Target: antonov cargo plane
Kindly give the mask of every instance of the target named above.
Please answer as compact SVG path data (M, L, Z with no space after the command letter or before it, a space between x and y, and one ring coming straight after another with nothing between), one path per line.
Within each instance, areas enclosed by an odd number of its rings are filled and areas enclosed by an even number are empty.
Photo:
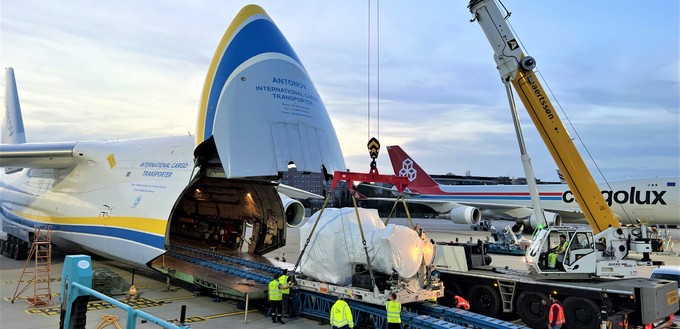
M299 225L304 217L303 205L277 192L294 190L275 183L291 162L301 171L332 173L346 168L339 143L327 111L304 66L279 29L262 8L251 4L240 11L221 39L207 73L199 108L196 136L182 136L81 142L27 143L13 69L6 69L5 115L0 148L0 166L5 168L0 183L0 218L8 239L2 243L3 251L14 258L24 258L35 228L51 226L53 244L65 250L86 252L143 266L149 265L177 243L190 246L203 246L215 243L238 252L246 239L249 254L261 255L286 245L286 225ZM252 236L245 236L245 224L252 225Z
M428 205L436 211L445 215L455 223L466 224L477 224L481 218L516 220L527 228L534 228L538 225L533 213L528 186L524 185L444 185L436 183L400 146L388 146L387 149L395 174L409 178L409 202ZM637 219L653 224L679 225L680 211L679 177L659 177L613 181L608 184L598 184L606 200L617 217L624 224L635 224ZM542 207L549 224L559 224L563 222L587 223L567 184L539 184L538 188Z

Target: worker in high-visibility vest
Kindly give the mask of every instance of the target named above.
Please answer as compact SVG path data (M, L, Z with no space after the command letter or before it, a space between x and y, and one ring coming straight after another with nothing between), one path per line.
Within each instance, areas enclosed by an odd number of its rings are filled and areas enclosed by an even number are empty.
M557 263L562 263L565 255L568 244L568 242L566 239L566 235L560 233L559 237L559 241L558 245L552 253L548 254L548 268L552 269L556 268Z
M465 310L469 310L470 308L469 302L461 296L455 295L454 298L455 303L455 307Z
M551 304L549 310L548 325L549 329L560 329L565 322L564 310L560 301L558 300L551 294L549 297ZM547 306L547 301L543 300L542 303Z
M282 320L282 288L279 279L281 275L278 275L273 277L268 286L268 290L269 300L271 304L271 315L273 323L277 323L285 324Z
M282 289L282 305L283 315L287 317L292 317L292 312L290 302L290 286L288 273L287 269L283 269L283 274L279 277L279 281L281 285Z
M344 300L344 295L340 295L337 300L332 307L330 313L330 323L334 329L340 329L353 328L354 324L352 315L351 310L349 306Z
M389 299L386 303L386 310L388 326L387 329L397 329L401 327L401 313L402 307L400 303L396 300L397 296L395 293L391 293Z

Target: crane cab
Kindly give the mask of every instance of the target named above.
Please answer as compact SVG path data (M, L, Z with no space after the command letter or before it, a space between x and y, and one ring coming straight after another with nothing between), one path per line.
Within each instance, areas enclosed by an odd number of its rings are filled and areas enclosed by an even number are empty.
M611 228L595 235L591 229L585 227L555 226L541 230L537 233L529 250L524 257L532 275L554 279L585 279L595 276L599 277L612 276L632 276L637 274L637 265L635 261L622 260L621 254L628 251L626 246L617 238L622 235L616 232L621 229Z

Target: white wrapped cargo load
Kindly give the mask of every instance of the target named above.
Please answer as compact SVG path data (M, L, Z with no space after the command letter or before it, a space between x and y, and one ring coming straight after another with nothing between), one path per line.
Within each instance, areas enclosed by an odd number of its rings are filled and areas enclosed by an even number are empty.
M345 286L351 284L351 278L353 269L356 264L367 264L355 211L355 208L326 208L303 256L300 265L302 273L316 280L333 284ZM414 230L404 226L391 224L386 227L379 218L377 210L358 208L372 266L374 271L391 275L395 270L402 278L412 278L418 271L424 256L431 261L432 257L432 246L428 240L423 241ZM301 251L319 213L313 214L306 224L300 227L300 244Z

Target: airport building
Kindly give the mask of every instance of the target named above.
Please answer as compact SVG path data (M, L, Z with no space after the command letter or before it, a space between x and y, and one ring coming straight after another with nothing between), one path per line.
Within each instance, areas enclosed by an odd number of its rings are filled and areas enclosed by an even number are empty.
M313 193L323 196L325 198L330 190L332 182L331 180L326 180L323 173L313 172L304 172L298 171L296 167L291 167L287 172L283 172L280 183L304 190ZM351 206L352 204L346 184L343 182L339 182L335 189L331 198L328 203L328 207L340 207ZM309 213L308 215L317 211L323 206L324 199L310 199L301 201Z
M512 178L507 176L490 177L486 176L456 175L452 174L448 174L444 175L430 175L437 183L447 185L526 185L527 181L525 177ZM559 184L559 182L543 182L539 179L537 179L537 184Z

